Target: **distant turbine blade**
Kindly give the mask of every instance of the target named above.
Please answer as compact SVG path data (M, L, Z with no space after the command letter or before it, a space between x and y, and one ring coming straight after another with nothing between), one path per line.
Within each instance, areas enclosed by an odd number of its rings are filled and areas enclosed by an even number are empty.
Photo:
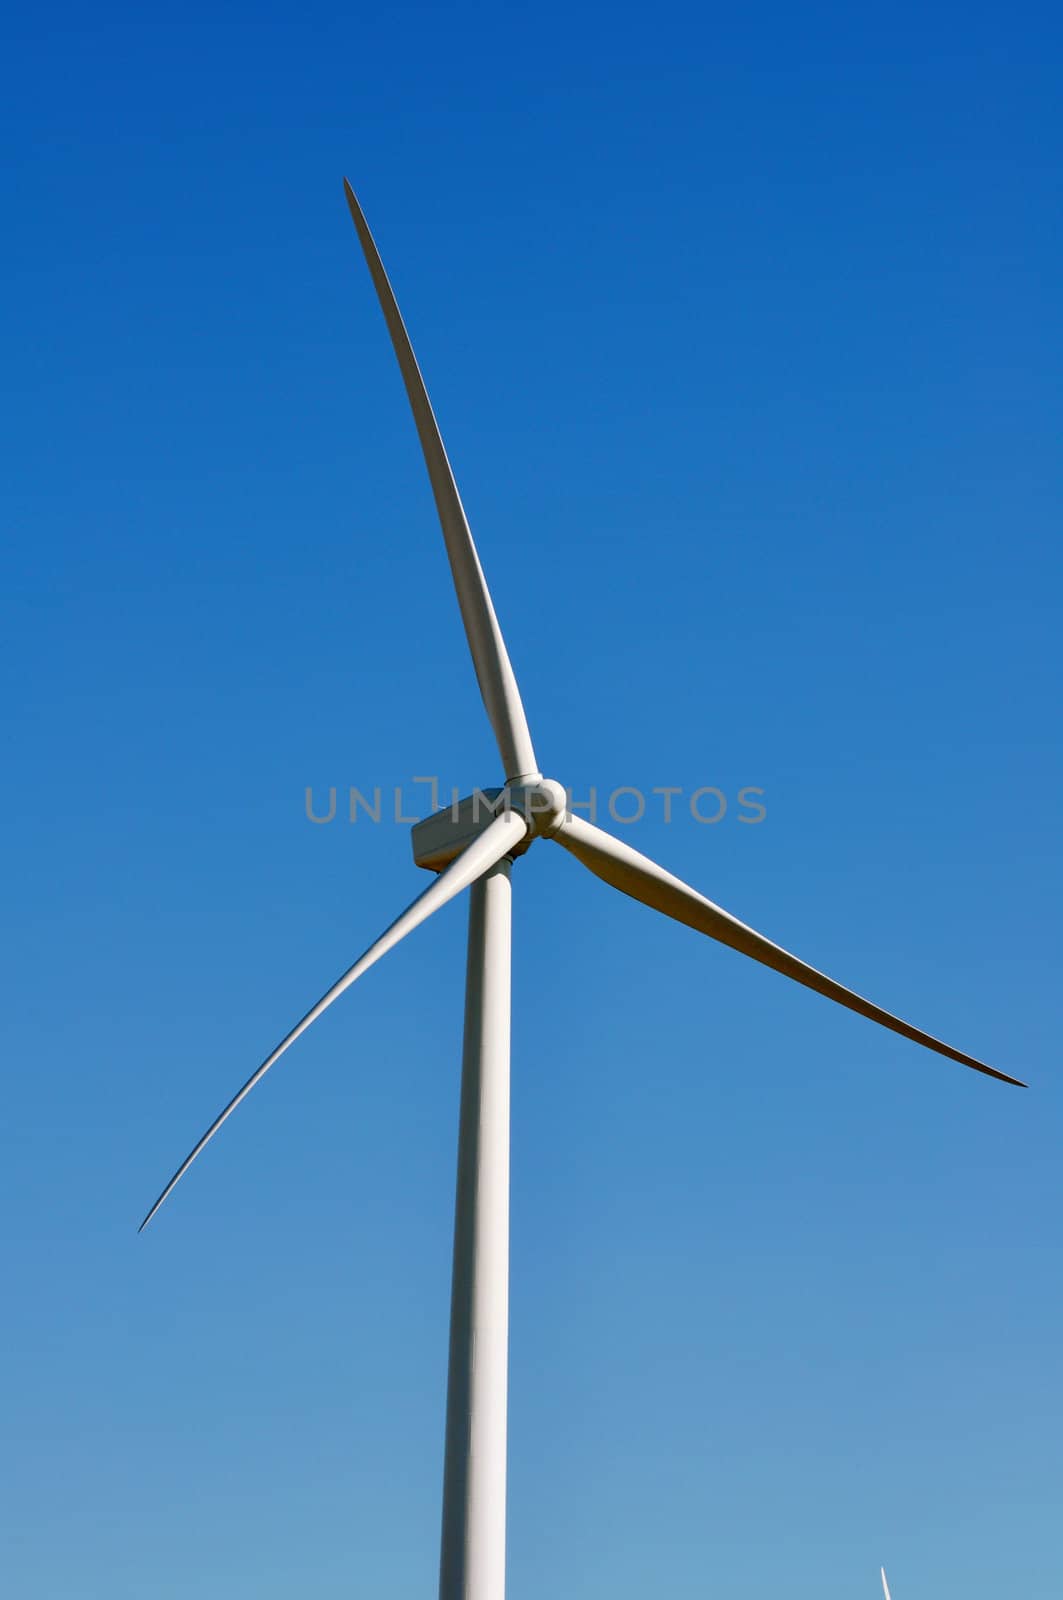
M633 898L771 968L847 1008L939 1054L1002 1081L1025 1087L1021 1081L997 1070L914 1027L824 975L741 922L646 857L604 831L578 817L568 816L553 837L597 876Z
M437 507L460 609L480 689L497 741L507 781L534 779L540 775L519 690L431 404L401 314L371 233L349 182L344 179L346 198L380 302L407 391Z
M312 1023L354 982L407 935L519 845L529 831L525 820L514 812L503 812L458 856L305 1015L243 1085L185 1159L147 1213L138 1231L143 1231L185 1173L235 1109L274 1064Z
M888 1585L884 1568L880 1569L885 1600L891 1600L890 1591Z

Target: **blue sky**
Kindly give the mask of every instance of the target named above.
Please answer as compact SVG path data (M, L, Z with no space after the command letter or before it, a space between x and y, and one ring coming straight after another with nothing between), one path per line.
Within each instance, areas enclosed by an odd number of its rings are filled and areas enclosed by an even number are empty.
M932 1057L612 894L560 852L539 848L516 868L510 1596L874 1600L883 1560L897 1600L1059 1600L1063 1313L1058 1034L1060 23L1048 7L768 7L186 8L179 22L108 8L5 17L3 54L5 450L6 1145L0 1180L4 1296L0 1471L4 1588L24 1600L273 1600L435 1592L465 914L452 906L370 974L248 1102L141 1240L134 1227L176 1161L275 1039L420 888L403 827L307 823L304 789L498 779L401 385L340 190L348 172L375 228L435 401L548 772L575 786L763 787L761 826L647 818L624 835L776 939L922 1025L1032 1081L1021 1094Z

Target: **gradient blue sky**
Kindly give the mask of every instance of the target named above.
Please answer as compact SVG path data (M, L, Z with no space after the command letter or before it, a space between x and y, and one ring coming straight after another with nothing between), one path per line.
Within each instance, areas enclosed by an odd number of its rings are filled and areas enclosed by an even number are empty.
M189 8L169 23L108 6L5 15L1 90L5 448L5 1152L2 1164L1 1586L20 1600L391 1600L435 1593L465 913L452 906L373 973L265 1083L141 1240L135 1223L197 1133L304 1007L420 888L403 827L307 823L303 790L438 775L465 788L497 778L404 395L340 191L348 171L377 233L438 409L548 771L575 785L762 785L769 813L761 827L647 819L626 837L846 982L1032 1082L1021 1094L936 1059L613 895L559 851L537 850L516 871L510 1575L511 1599L875 1600L883 1560L897 1600L1059 1600L1063 1336L1059 973L1060 23L1056 7L727 7Z

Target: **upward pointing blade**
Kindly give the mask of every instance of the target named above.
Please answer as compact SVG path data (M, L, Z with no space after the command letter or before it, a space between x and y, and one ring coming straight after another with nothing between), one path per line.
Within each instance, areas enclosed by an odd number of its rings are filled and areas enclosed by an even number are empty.
M553 837L600 878L633 898L750 957L843 1006L939 1054L1002 1081L1025 1087L1020 1081L965 1054L904 1021L833 980L746 925L646 857L604 831L578 817L568 816Z
M243 1085L191 1151L149 1210L138 1231L144 1229L198 1156L235 1109L294 1042L355 981L408 934L487 871L522 841L528 830L526 822L514 812L503 812L459 855L339 979L288 1034Z
M881 1568L880 1571L885 1600L891 1600L891 1598L884 1568Z
M437 507L460 609L480 689L497 741L507 782L531 781L540 776L519 691L443 442L401 314L371 233L349 182L344 179L346 198L380 302L409 399Z

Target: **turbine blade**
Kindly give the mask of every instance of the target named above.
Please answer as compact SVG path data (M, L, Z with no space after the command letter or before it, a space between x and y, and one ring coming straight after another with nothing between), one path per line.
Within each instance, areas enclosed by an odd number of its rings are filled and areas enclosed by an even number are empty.
M581 818L568 816L553 837L597 876L633 898L759 962L847 1008L939 1054L1002 1081L1025 1087L1021 1081L997 1070L910 1025L813 968L740 921L634 849Z
M337 981L305 1015L255 1071L217 1117L168 1182L137 1229L142 1232L186 1172L235 1109L276 1062L327 1008L376 962L429 917L497 863L523 840L528 830L526 821L514 812L503 812L458 856Z
M517 683L433 410L399 308L366 220L349 182L343 179L346 198L388 328L415 421L443 533L453 580L480 689L497 741L507 781L534 780L540 776Z
M891 1600L889 1588L884 1568L880 1569L885 1600Z

